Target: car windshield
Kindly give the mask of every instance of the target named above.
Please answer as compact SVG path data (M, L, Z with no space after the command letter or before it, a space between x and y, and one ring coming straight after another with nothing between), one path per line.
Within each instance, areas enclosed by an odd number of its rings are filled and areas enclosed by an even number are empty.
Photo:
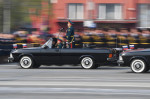
M47 47L52 48L52 40L54 39L50 38L43 46L42 44L42 48L45 46L49 46Z

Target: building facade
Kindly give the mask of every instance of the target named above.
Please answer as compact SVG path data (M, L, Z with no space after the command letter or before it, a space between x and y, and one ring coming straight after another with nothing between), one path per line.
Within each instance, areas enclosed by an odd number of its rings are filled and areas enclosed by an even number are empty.
M143 28L150 28L150 18L149 20L150 14L150 0L52 0L56 2L52 2L53 4L53 10L60 26L61 27L65 27L69 18L71 20L75 23L75 27L79 29L82 29L86 21L91 20L96 24L98 28L107 28L111 27L124 28L136 28L134 27Z

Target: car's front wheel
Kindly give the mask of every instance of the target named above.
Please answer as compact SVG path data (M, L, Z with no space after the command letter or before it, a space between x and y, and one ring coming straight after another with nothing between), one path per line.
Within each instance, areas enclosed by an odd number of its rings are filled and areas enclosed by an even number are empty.
M89 57L86 57L82 58L81 62L81 66L85 69L92 69L97 68L97 64L96 66L95 63L93 59Z
M131 70L136 73L142 73L147 72L148 67L147 66L147 65L144 60L139 59L135 59L131 62L130 67L131 65Z
M32 68L33 68L34 64L34 62L31 57L27 56L23 56L20 60L20 66L25 69Z

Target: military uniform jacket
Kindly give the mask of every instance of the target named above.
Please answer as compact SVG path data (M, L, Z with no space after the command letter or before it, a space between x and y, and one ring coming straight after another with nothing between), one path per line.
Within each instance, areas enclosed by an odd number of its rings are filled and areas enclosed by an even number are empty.
M71 42L71 43L75 41L74 36L74 29L71 25L71 27L67 29L67 33L66 36L67 42Z

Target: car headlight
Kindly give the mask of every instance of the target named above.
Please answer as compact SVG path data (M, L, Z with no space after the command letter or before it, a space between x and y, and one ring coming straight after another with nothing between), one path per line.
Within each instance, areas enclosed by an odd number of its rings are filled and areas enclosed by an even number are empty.
M123 60L122 56L119 56L119 60Z
M12 52L11 54L10 52L10 57L13 58Z

